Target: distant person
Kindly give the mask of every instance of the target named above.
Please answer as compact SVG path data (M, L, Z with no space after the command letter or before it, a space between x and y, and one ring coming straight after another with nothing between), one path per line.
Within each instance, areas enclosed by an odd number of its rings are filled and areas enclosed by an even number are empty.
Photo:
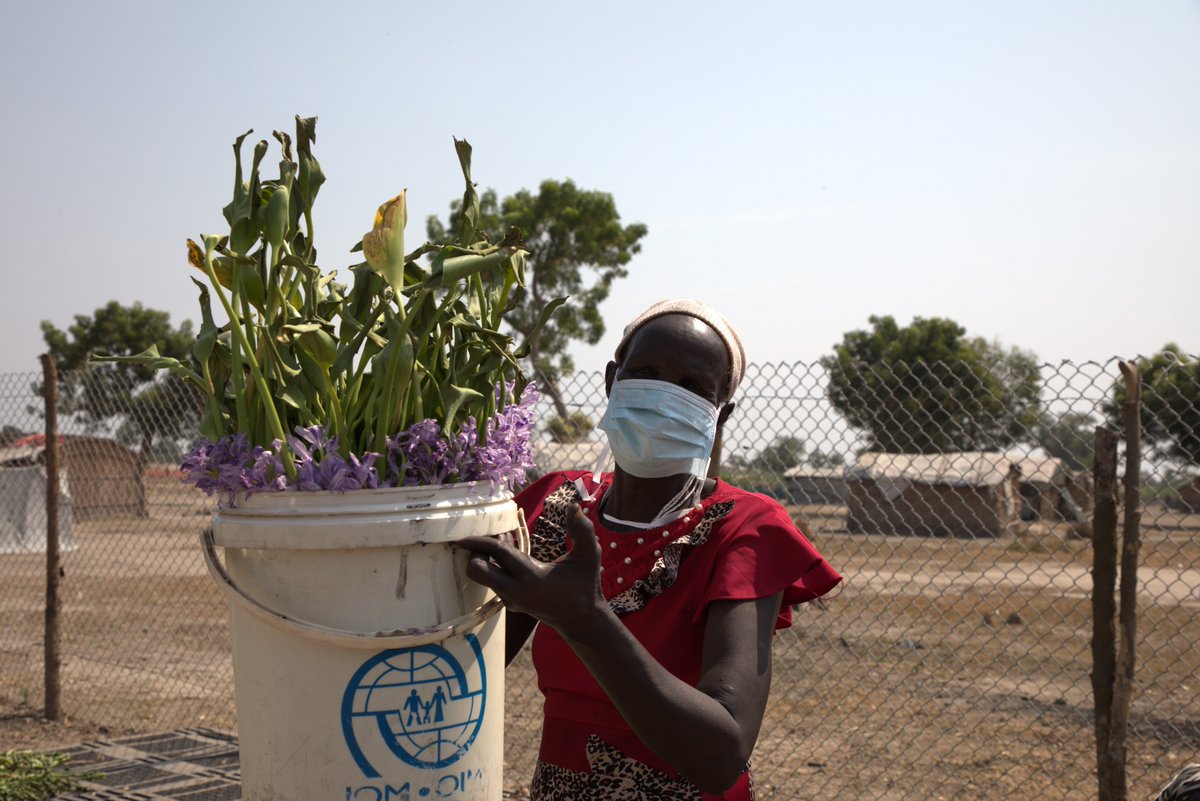
M1200 763L1194 763L1188 765L1178 772L1166 786L1156 795L1152 801L1200 801Z
M710 475L710 460L747 362L740 337L717 311L694 301L667 301L651 307L629 325L606 371L607 410L601 422L617 466L612 474L573 471L548 474L524 490L517 500L530 523L532 558L493 538L468 538L458 543L473 550L467 575L495 590L508 607L506 654L511 661L534 631L533 660L545 700L541 747L531 786L531 801L620 801L624 799L753 799L748 761L757 739L769 693L773 631L791 625L792 605L821 597L842 580L772 499L733 487Z

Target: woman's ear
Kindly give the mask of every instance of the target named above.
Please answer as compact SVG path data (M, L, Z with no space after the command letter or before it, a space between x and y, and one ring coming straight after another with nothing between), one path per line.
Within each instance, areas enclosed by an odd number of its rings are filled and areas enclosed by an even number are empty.
M615 361L609 361L606 366L605 373L605 385L606 397L610 396L612 386L618 366Z

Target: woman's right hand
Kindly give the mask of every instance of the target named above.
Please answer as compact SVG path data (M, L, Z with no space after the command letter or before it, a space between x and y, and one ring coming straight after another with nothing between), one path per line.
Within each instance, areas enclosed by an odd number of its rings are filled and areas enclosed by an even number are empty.
M593 527L578 505L574 504L568 512L567 529L572 546L565 555L552 562L542 562L522 553L505 538L466 537L455 542L455 546L472 551L467 567L467 577L495 591L509 610L529 615L567 635L594 620L596 614L607 612L607 607L600 589L600 550Z

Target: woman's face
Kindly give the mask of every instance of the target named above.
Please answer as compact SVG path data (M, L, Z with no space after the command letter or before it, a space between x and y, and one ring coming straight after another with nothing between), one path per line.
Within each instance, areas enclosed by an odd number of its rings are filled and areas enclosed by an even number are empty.
M620 363L610 363L606 376L606 389L611 390L612 382L628 379L652 379L675 384L699 396L719 409L728 399L723 397L731 370L729 356L722 339L710 326L697 318L683 314L667 314L647 322L629 342Z

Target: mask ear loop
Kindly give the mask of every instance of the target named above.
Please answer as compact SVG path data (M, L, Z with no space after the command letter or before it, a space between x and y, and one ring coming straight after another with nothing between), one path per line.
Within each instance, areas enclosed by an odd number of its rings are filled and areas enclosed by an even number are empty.
M604 444L595 463L591 477L592 489L587 489L583 478L576 479L574 484L582 499L588 502L596 501L596 492L599 488L603 468L607 466L611 451L611 449L606 438Z
M690 475L682 488L660 511L656 520L660 520L673 515L679 515L685 510L691 508L702 486L703 480L694 475Z
M653 521L648 525L651 529L670 522L683 516L694 506L698 504L705 484L709 461L707 459L698 474L692 473L679 492L665 504Z

